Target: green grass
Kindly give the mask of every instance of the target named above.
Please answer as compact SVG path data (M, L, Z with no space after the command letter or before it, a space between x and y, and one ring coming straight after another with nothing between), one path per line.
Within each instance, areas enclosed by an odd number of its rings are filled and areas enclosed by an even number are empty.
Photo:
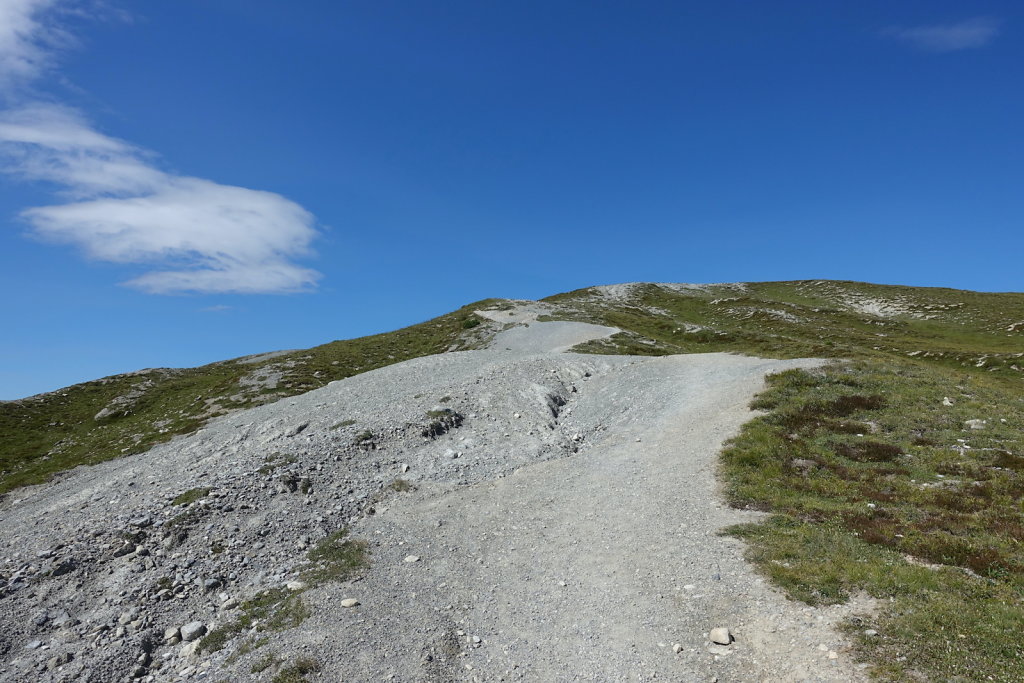
M443 352L451 348L466 348L474 344L474 332L463 328L473 309L494 304L487 299L423 323L392 332L355 339L339 341L253 363L238 359L187 369L154 369L92 381L18 401L0 402L0 494L25 485L43 483L56 473L83 464L92 464L125 455L142 452L177 435L192 433L213 417L242 408L263 404L319 388L330 382L413 358ZM247 383L245 379L259 373L277 373L281 377L273 388ZM94 417L118 397L138 395L120 407L115 414L98 420Z
M1024 320L1024 294L991 294L932 288L915 288L826 281L751 283L741 289L719 286L682 294L654 285L638 285L630 302L611 303L587 289L546 298L558 308L548 319L572 319L619 327L625 333L577 347L581 351L643 355L723 351L748 353L766 357L878 358L927 353L929 361L951 368L972 367L984 358L984 371L1019 379L1024 377L1024 330L1011 333L1006 331L1011 324ZM844 301L869 298L903 308L907 313L883 318L859 311ZM922 316L937 316L929 321Z
M891 680L1024 680L1024 648L1014 634L1024 628L1024 529L1024 402L1019 382L973 368L965 370L910 359L897 358L837 364L815 371L792 370L769 377L769 388L753 405L769 412L747 424L723 453L723 474L732 504L774 513L768 524L740 526L729 532L749 541L750 558L791 596L814 605L842 602L859 590L882 600L873 638L856 633L857 647L876 665L875 674ZM980 418L988 420L984 430L970 430L964 422Z

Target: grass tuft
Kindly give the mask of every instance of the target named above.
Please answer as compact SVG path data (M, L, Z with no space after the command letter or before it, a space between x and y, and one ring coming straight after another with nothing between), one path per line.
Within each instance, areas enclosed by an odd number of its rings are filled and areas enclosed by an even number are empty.
M319 661L309 656L300 656L290 664L282 668L272 679L272 683L301 683L307 680L306 675L319 671L321 667Z
M348 529L342 529L327 536L307 553L309 565L302 573L303 579L312 585L330 582L346 580L368 565L368 544L363 540L346 539Z
M213 490L208 487L203 487L201 488L194 488L184 492L175 497L171 502L172 505L177 506L190 504L208 495Z

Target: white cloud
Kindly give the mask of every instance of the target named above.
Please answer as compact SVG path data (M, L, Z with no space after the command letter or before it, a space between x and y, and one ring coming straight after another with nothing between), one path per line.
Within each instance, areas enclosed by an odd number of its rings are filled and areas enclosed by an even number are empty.
M890 27L882 33L906 42L922 50L937 52L945 52L982 47L995 38L999 31L999 24L996 20L985 17L979 17L952 24L923 26L907 28Z
M8 88L17 81L34 77L49 61L47 48L51 47L64 34L55 27L49 27L43 24L42 17L56 4L57 0L0 0L0 84Z
M157 268L125 283L149 293L278 293L304 291L314 287L321 274L293 263L294 258L311 255L310 245L317 235L314 217L299 205L278 194L216 183L208 180L169 173L159 168L152 153L97 131L79 112L59 105L35 101L0 113L0 168L13 177L52 184L65 203L27 209L21 213L40 238L79 246L92 258L116 263L145 264ZM38 18L59 0L0 0L0 22L11 21L0 28L0 93L10 94L9 83L38 75L48 54L41 48L60 32L48 29Z

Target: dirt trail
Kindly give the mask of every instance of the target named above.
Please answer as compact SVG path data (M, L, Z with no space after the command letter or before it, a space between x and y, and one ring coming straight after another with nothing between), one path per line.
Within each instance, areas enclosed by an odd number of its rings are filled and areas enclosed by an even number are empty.
M364 604L340 616L351 628L352 644L373 642L344 673L355 678L373 671L400 680L623 681L627 680L850 681L861 677L829 625L852 609L814 610L789 601L763 583L742 559L740 543L717 535L720 528L752 517L721 506L713 473L722 442L751 416L746 406L767 372L806 364L714 354L653 358L597 379L573 417L586 421L587 404L641 403L642 418L614 426L574 456L523 467L509 477L438 495L427 488L353 529L357 535L382 542L374 551L375 568L364 581L347 590ZM732 628L736 643L709 653L708 631L718 625ZM322 629L338 634L337 623L320 623ZM415 642L420 650L415 656L407 649Z

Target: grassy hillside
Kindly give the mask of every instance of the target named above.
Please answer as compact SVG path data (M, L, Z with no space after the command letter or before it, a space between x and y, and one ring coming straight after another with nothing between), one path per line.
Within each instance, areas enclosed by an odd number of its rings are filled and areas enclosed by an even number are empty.
M651 355L728 350L770 357L824 357L837 361L817 371L793 371L769 378L769 389L754 404L765 412L746 426L723 453L723 476L732 504L773 513L765 523L729 530L748 540L751 559L794 598L815 604L839 603L860 590L879 598L879 610L848 627L878 676L894 680L1024 680L1024 651L1017 636L1024 622L1024 294L975 292L826 281L804 281L697 286L637 284L590 288L549 297L550 319L580 320L619 327L623 333L576 348L585 352ZM0 492L44 480L62 470L144 450L175 435L192 432L217 415L308 391L332 381L407 359L478 344L489 332L472 311L509 305L489 299L404 330L282 354L232 360L191 369L157 369L106 378L19 401L0 403Z
M593 342L587 350L617 350L643 354L656 354L728 350L774 357L886 358L893 356L917 357L952 368L976 366L1009 378L1024 378L1024 293L979 293L948 289L903 287L827 281L800 281L678 288L641 283L609 294L606 288L591 288L558 295L545 300L559 307L556 316L615 326L626 331L609 342Z
M748 541L750 558L792 597L815 605L842 602L861 590L878 599L879 610L847 625L862 655L878 677L890 680L1024 681L1024 649L1018 635L1024 628L1024 296L816 281L747 284L685 289L647 285L580 290L548 299L559 308L554 315L618 326L625 331L610 340L586 344L585 351L648 354L726 350L776 357L809 356L844 359L817 371L791 371L769 378L769 388L753 406L767 412L747 425L723 453L722 473L732 504L773 513L766 522L729 530Z
M53 474L79 465L99 462L145 450L176 435L193 432L214 417L230 411L271 402L324 386L332 381L408 359L472 345L474 328L479 322L471 311L491 303L487 300L417 325L380 335L333 342L305 350L225 361L190 369L154 369L104 378L18 401L0 402L0 494L22 485L45 482Z

